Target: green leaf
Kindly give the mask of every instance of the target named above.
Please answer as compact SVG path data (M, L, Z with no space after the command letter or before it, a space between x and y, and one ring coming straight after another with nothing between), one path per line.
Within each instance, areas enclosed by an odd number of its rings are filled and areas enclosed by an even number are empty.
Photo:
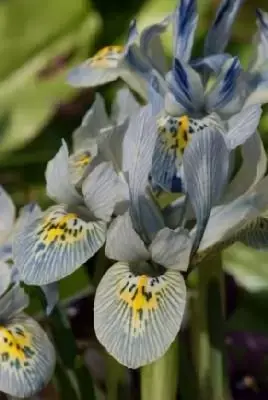
M89 16L83 21L73 26L69 33L64 35L56 40L29 60L21 67L3 81L0 85L0 105L2 112L7 113L10 119L4 134L1 138L0 143L0 159L4 157L5 152L20 148L37 136L41 130L53 115L59 102L71 98L75 92L66 82L67 69L87 57L88 49L93 42L96 32L100 25L100 20L97 14L91 12ZM40 72L59 55L72 54L75 50L74 56L67 64L64 68L52 76L44 78L40 78ZM88 38L92 38L91 44Z
M232 275L238 284L244 288L251 292L256 292L268 289L268 271L267 264L268 256L266 252L262 252L245 246L245 245L238 243L226 250L223 254L223 264L225 271Z

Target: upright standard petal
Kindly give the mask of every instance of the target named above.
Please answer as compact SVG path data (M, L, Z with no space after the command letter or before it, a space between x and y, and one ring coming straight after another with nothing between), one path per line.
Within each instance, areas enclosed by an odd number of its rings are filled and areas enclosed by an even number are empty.
M112 119L115 124L120 125L125 122L126 119L130 117L133 113L137 113L140 109L140 105L137 101L134 96L131 92L127 87L123 87L122 89L118 90L118 91L112 105L111 115Z
M136 42L139 37L139 33L137 29L137 24L135 19L133 19L130 24L128 37L124 52L124 56L127 62L131 68L146 79L146 77L150 71L152 67L148 58L144 54L143 55L139 46Z
M15 214L16 212L14 204L11 198L7 193L1 185L0 188L0 243L4 241L7 238L11 231L14 223L15 221Z
M158 276L152 276L145 274L137 275L132 273L130 264L124 263L117 263L106 272L99 285L96 292L94 308L94 326L97 337L111 355L128 368L136 368L153 362L164 354L175 338L180 328L186 303L186 289L183 277L176 271L169 270Z
M267 166L267 157L260 134L256 131L244 144L241 150L243 159L241 167L230 184L222 201L226 203L233 200L242 195L253 188L264 176L266 172Z
M167 64L166 59L163 47L160 38L160 34L164 32L167 28L173 16L169 15L160 22L149 26L142 31L140 37L140 47L141 53L145 55L150 61L152 65L157 71L163 75L167 72Z
M197 223L197 228L194 246L193 250L196 250L206 227L212 207L220 198L224 189L228 178L229 162L229 152L226 146L224 138L214 127L208 127L203 131L201 135L195 135L192 140L191 144L186 148L183 160L184 174L187 192L191 203L195 212Z
M120 77L121 71L123 67L124 46L109 46L104 48L99 51L92 57L87 60L80 65L76 67L71 70L68 76L68 83L75 87L92 87L105 84L114 81Z
M56 358L54 349L48 337L39 324L25 314L21 314L9 320L0 327L0 336L1 340L0 349L1 364L0 369L0 386L2 391L8 394L22 398L31 396L39 392L45 387L52 377L55 365Z
M188 230L181 228L174 230L167 228L165 228L158 232L150 246L151 257L153 261L167 268L175 269L181 271L186 271L188 267L189 263L190 255L192 247L192 241L189 234Z
M170 89L178 103L185 108L188 112L192 114L200 112L204 106L204 89L200 78L197 72L193 70L190 66L185 63L177 58L175 58L173 67L171 72L167 74L167 79Z
M196 0L181 0L176 10L175 15L175 22L174 20L175 30L174 34L175 46L174 53L175 57L181 61L188 62L191 56L192 46L193 46L194 36L198 21L197 4Z
M228 125L229 127L227 135L225 135L226 142L228 149L232 150L241 145L245 143L256 131L260 121L261 113L262 115L262 110L260 105L255 105L251 106L244 107L240 113L233 116L228 120Z
M220 5L217 11L215 19L212 26L208 32L205 42L204 51L205 56L216 54L220 53L224 51L228 43L229 39L231 35L231 30L232 26L243 0L222 0Z
M206 95L206 105L208 112L217 111L217 112L227 116L232 115L240 111L244 103L246 97L245 94L245 90L241 76L242 69L239 61L237 57L229 59L224 65L219 75L215 82Z
M113 220L108 229L107 234L106 244L105 251L106 256L110 259L125 262L134 262L146 260L150 259L150 254L143 242L139 236L134 230L129 212L127 212L121 216L119 216Z
M156 232L164 226L163 220L158 208L152 199L149 190L149 173L151 169L156 133L156 122L154 116L152 114L151 106L149 105L143 108L139 114L131 119L131 122L126 135L133 137L133 147L132 160L134 160L130 168L129 173L130 211L134 228L140 235L145 242L145 243L149 243ZM137 121L139 121L138 128L137 125Z
M71 178L69 172L69 157L68 148L66 143L63 139L62 144L60 149L54 158L48 162L45 174L47 195L56 202L71 205L82 204L82 197L78 193L71 181Z
M51 207L42 217L35 220L15 235L14 240L14 259L20 273L22 279L25 283L32 284L43 285L57 281L72 273L86 261L94 255L104 243L106 232L106 223L102 221L88 222L80 218L76 212L69 212L67 207L63 205Z
M257 22L258 30L254 37L253 42L253 53L252 58L249 64L249 69L251 73L257 72L263 65L268 59L268 13L261 10L258 8L256 12L257 16Z
M86 149L91 150L92 145L100 134L100 130L103 129L112 124L106 112L105 103L103 97L97 93L94 101L92 105L85 115L82 120L81 126L76 130L74 132L72 136L73 141L73 145L74 153L81 149L84 150Z
M118 203L128 200L127 184L117 175L111 163L103 162L96 166L83 182L82 187L82 191L85 203L89 209L95 216L97 218L108 222L110 220L116 206Z

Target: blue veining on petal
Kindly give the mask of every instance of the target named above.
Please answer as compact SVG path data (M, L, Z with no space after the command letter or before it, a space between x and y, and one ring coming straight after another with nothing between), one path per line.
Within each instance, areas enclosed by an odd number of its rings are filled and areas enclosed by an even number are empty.
M231 29L234 21L241 5L244 0L222 0L222 1L217 11L216 16L214 22L212 26L209 30L205 42L204 53L205 55L218 54L222 52L225 48L228 43L231 33Z
M197 4L196 0L181 0L179 5L177 8L175 18L175 56L179 58L184 61L188 61L190 57L193 43L194 35L197 24L198 19L197 8Z
M222 108L228 104L237 95L236 91L238 90L239 76L242 70L240 63L237 57L233 57L235 58L229 60L230 65L225 67L226 70L221 73L218 78L215 84L207 94L207 103L208 109L213 110Z

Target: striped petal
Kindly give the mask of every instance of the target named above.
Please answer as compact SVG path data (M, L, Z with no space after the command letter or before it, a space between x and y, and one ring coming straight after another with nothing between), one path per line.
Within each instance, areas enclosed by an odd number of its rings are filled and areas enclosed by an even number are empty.
M158 129L156 142L152 160L152 170L151 172L153 183L165 190L169 192L176 192L181 193L184 191L182 160L185 149L191 141L193 135L198 134L202 134L202 131L208 127L213 121L206 118L200 120L190 118L186 115L183 116L178 118L178 117L165 116L157 119Z
M175 48L174 53L176 58L187 63L191 57L191 53L194 40L194 36L198 21L197 4L196 0L181 0L176 10L175 17L175 30L174 34L175 38Z
M35 220L14 236L14 259L20 273L22 279L25 283L32 284L42 285L54 282L72 273L96 253L99 248L104 244L106 231L106 225L103 221L87 222L79 217L76 212L70 213L65 205L61 205L50 208L42 217Z
M1 361L0 372L0 386L2 391L8 394L22 398L31 396L39 392L45 387L52 377L55 365L55 351L48 337L39 324L25 314L19 314L0 327L0 357Z
M160 83L158 77L156 76L152 73L152 75L149 84L148 93L149 103L150 103L152 107L152 111L153 115L156 115L160 113L164 108L164 93L162 92Z
M227 147L232 150L241 145L245 143L255 132L259 124L262 112L262 108L258 105L248 106L243 108L241 112L231 117L228 122L229 128L227 135L225 136Z
M245 142L241 150L243 159L241 167L230 184L226 193L223 200L225 202L229 202L242 195L246 192L250 190L263 178L266 172L267 166L267 156L263 144L262 140L258 132L257 132Z
M152 67L149 60L141 51L140 47L135 42L139 39L139 34L137 28L136 20L135 19L130 22L128 39L125 48L124 55L127 62L132 69L142 76L146 77L150 71Z
M173 65L172 72L167 74L167 79L170 89L174 96L177 102L183 107L190 113L200 112L204 105L204 89L200 77L197 72L193 70L190 66L185 63L177 58L176 58Z
M89 209L95 216L97 218L108 222L110 220L116 206L118 203L128 200L128 190L127 186L117 174L114 169L112 163L104 162L96 166L83 183L82 187L82 191L85 203Z
M192 241L190 237L189 232L185 229L179 228L175 230L172 230L168 228L165 228L158 232L150 246L150 251L152 256L152 260L157 263L167 268L175 269L181 271L186 271L188 267L192 245Z
M229 59L224 65L221 72L213 85L210 89L206 96L206 103L208 112L216 111L221 112L224 116L233 115L241 110L245 99L245 94L242 85L243 81L239 79L242 71L241 68L240 63L237 57Z
M5 240L11 231L14 223L15 221L15 214L16 212L14 204L11 198L7 193L1 185L0 187L0 243Z
M215 19L212 26L208 32L205 42L204 51L205 56L211 55L220 53L224 51L228 43L229 39L231 35L231 30L232 26L243 0L222 0L220 5L217 11Z
M207 69L208 71L212 71L213 73L218 75L226 61L232 57L228 54L215 54L209 56L196 59L192 60L190 63L191 66L198 71L202 72Z
M66 142L62 139L62 145L54 158L48 162L45 174L46 182L46 188L47 194L50 198L59 203L64 203L70 205L81 204L82 198L78 193L71 181L71 177L69 171L69 155L68 148Z
M3 261L0 261L0 296L2 296L6 291L11 283L11 268L8 264Z
M152 158L156 136L156 122L152 114L151 106L149 105L142 108L140 113L132 118L126 136L128 138L132 138L132 164L129 170L130 212L133 224L135 229L146 243L149 243L156 232L163 227L162 217L157 205L154 202L149 191L149 175L151 168Z
M268 179L266 177L258 183L248 192L227 204L215 207L213 209L201 242L199 248L200 251L210 248L218 243L226 241L233 237L236 238L239 231L240 231L257 218L261 214L267 211L268 207Z
M192 140L191 144L186 148L183 160L184 174L187 192L195 212L197 223L197 228L194 246L194 250L196 250L204 232L212 207L220 198L224 189L228 178L229 164L229 152L226 146L223 135L213 127L208 127L203 131L201 135L195 135Z
M130 268L147 267L143 265L130 265L126 263L117 263L106 272L99 285L96 292L94 308L94 327L98 339L108 352L122 364L130 368L136 368L153 362L164 354L175 338L180 328L185 307L186 297L186 289L183 277L176 271L169 270L158 276L152 276L145 274L136 275Z
M122 71L123 65L124 48L121 46L109 46L104 48L99 51L92 57L87 60L80 65L71 70L68 76L68 83L75 87L92 87L105 84L114 81L119 78Z

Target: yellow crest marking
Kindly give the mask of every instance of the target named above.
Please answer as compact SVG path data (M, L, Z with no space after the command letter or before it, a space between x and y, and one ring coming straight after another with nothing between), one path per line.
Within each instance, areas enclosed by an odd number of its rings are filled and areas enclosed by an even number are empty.
M181 117L169 117L171 116L161 117L158 121L158 131L162 139L162 143L167 152L175 152L177 158L181 158L184 151L192 136L189 133L190 127L190 123L189 119L186 115Z
M93 57L88 60L88 62L91 66L104 67L109 66L108 60L117 60L119 55L120 56L123 52L125 47L121 46L107 46L97 52Z
M118 292L118 296L128 307L131 311L131 327L133 335L140 334L144 330L146 321L149 317L151 312L156 312L159 307L159 297L167 285L163 276L157 278L151 277L145 275L137 276L130 274L129 278L122 279L119 284Z
M31 346L32 342L32 338L30 334L26 332L23 326L19 325L15 325L7 328L3 326L0 326L0 356L2 362L9 362L11 366L18 369L23 366L27 366L28 364L27 360L31 359L35 353Z
M73 243L80 240L84 236L85 232L84 226L84 222L78 218L77 214L73 213L69 213L58 216L55 217L53 213L44 219L44 224L40 228L39 233L41 242L48 246L51 243L56 241L60 243Z
M88 165L91 161L92 159L90 155L88 155L90 154L86 152L84 153L79 157L78 158L78 159L74 161L74 165L79 167L83 167Z

